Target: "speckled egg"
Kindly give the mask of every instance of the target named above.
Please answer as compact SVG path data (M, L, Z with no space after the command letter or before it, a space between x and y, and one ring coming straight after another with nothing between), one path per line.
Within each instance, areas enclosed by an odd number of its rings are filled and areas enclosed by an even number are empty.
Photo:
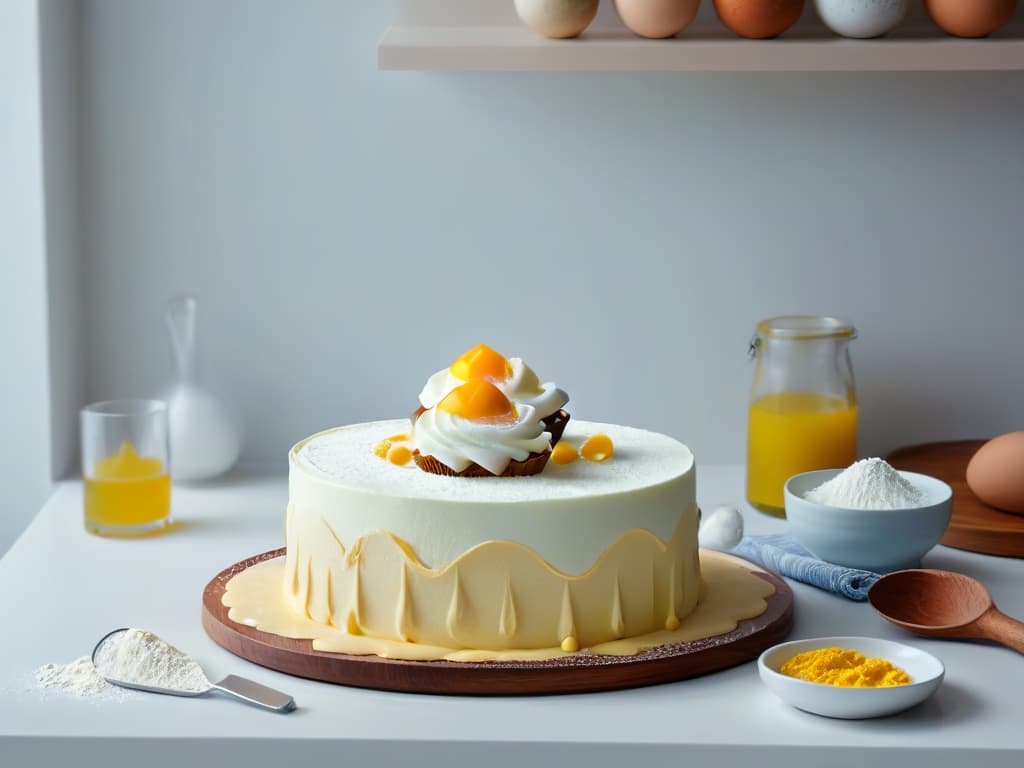
M650 38L668 38L676 35L690 24L698 11L700 0L615 0L615 8L623 24L637 35Z
M1011 20L1017 5L1017 0L924 0L925 9L934 23L951 35L972 38L989 35Z
M999 436L983 444L970 460L966 472L967 484L979 499L992 506L1005 511L1024 514L1024 430Z
M725 26L742 37L759 39L775 37L783 33L801 17L805 0L714 0L715 9L720 19Z
M815 6L820 18L835 33L846 37L857 38L871 38L883 35L895 28L905 16L910 0L815 0Z

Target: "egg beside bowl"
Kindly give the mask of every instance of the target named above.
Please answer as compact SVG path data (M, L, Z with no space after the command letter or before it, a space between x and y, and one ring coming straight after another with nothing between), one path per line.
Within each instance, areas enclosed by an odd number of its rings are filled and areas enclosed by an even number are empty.
M1024 431L1017 431L996 437L982 445L971 458L966 468L966 482L973 493L982 501L998 509L1011 513L1024 514Z
M829 469L802 473L789 478L784 487L785 506L788 531L800 544L822 560L839 565L878 572L886 572L919 566L922 556L939 543L949 524L952 511L952 490L948 484L931 476L902 471L898 473L922 492L924 501L918 507L895 509L853 509L816 503L805 498L806 493L837 476L844 469Z

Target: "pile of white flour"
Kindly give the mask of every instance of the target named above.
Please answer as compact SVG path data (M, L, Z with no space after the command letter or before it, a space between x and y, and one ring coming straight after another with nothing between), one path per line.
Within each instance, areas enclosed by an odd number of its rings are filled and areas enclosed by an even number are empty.
M46 664L35 671L35 679L39 688L53 689L72 696L80 697L121 699L126 697L128 692L109 684L96 670L90 658L84 656L66 664Z
M143 685L198 693L210 690L211 684L198 664L189 656L152 633L138 629L129 629L109 637L97 651L95 666L89 657L82 657L65 665L47 664L36 671L36 683L43 688L57 688L68 694L81 697L108 696L115 690L124 691L106 682L106 678Z
M854 509L902 509L922 506L924 502L924 493L906 479L884 460L879 458L871 458L858 461L830 480L805 493L805 499L822 505Z

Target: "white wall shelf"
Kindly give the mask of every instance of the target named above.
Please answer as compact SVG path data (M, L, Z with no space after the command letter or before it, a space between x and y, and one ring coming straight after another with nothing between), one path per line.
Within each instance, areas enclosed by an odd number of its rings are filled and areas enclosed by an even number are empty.
M389 27L378 46L380 70L504 71L543 72L830 71L979 71L1024 70L1024 23L1014 22L988 38L973 40L950 37L932 25L924 23L898 29L887 38L868 40L840 39L819 25L808 25L771 40L757 41L738 38L715 23L686 30L678 39L646 41L621 28L599 27L574 40L546 40L537 38L520 24L482 25L436 25L406 22Z

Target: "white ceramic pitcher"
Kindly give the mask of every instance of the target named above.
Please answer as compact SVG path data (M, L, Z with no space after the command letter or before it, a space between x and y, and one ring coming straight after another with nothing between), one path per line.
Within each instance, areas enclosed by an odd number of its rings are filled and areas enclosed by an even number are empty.
M241 445L240 421L217 396L195 382L196 298L191 295L182 295L169 300L165 317L175 371L175 380L164 395L168 405L171 475L173 482L191 482L212 479L228 471L237 461Z

